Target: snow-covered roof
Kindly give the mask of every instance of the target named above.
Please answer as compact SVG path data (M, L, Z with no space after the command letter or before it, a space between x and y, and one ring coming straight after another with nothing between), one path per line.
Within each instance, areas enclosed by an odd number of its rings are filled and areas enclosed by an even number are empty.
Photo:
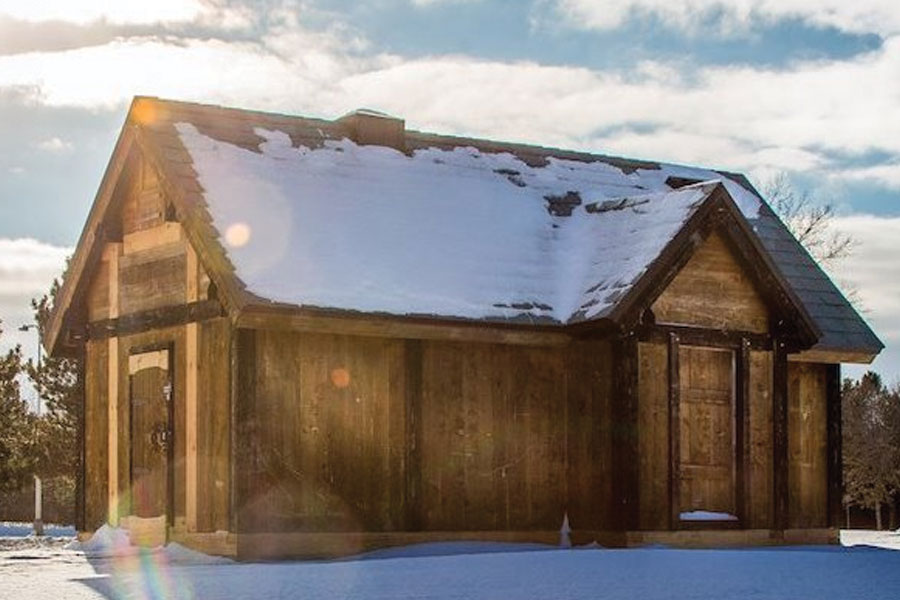
M242 282L256 295L280 303L402 315L430 315L455 318L499 320L514 319L565 322L606 316L710 193L712 186L694 185L673 191L664 180L675 173L667 170L626 173L611 165L549 158L547 166L530 166L510 153L485 153L474 147L424 148L407 154L384 146L361 146L348 139L327 141L320 147L295 146L285 132L257 128L253 131L264 140L255 152L205 135L187 121L174 125L190 156L215 226ZM730 179L728 184L745 213L755 217L761 202ZM723 179L714 173L678 170L680 175L712 180Z
M203 255L216 272L230 272L220 282L249 302L365 312L480 320L562 324L607 317L655 262L664 248L711 196L711 190L721 183L755 236L777 278L823 334L814 350L856 353L868 361L884 346L743 176L713 170L494 141L453 137L406 130L401 120L363 110L333 121L137 97L129 114L129 124L177 194L194 240L203 242ZM76 251L74 264L81 269L87 259ZM118 145L108 176L117 170ZM55 317L51 343L61 325ZM64 285L64 305L73 292Z

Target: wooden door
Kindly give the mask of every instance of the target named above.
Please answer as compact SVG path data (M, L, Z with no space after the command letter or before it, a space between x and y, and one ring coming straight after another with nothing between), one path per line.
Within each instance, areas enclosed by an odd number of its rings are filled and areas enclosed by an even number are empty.
M734 353L730 350L683 346L679 350L680 395L679 408L679 479L681 512L704 511L714 513L737 514L735 496L734 363Z
M130 384L131 446L131 466L132 514L143 519L168 516L169 492L169 468L172 438L171 417L171 380L169 365L169 351L165 349L131 355L129 361Z

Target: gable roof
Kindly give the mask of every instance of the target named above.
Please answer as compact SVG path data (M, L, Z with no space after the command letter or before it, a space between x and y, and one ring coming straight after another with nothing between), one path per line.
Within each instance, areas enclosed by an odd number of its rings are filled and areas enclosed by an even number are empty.
M563 325L614 318L617 310L679 232L719 190L727 197L786 291L821 335L817 348L875 354L883 347L876 337L743 177L725 172L529 146L405 131L401 120L361 111L333 122L138 97L132 105L123 135L126 144L132 137L163 176L181 221L232 311L251 305L270 305L494 322ZM72 264L86 263L84 244L92 224L90 219ZM60 327L49 333L49 348L53 346ZM106 193L102 185L94 211ZM61 326L62 315L55 315L54 324Z

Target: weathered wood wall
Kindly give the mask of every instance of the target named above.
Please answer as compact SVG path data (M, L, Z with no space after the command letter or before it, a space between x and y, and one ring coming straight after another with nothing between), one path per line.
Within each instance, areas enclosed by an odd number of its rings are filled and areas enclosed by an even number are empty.
M749 417L748 421L749 473L749 488L747 492L747 525L752 528L768 528L772 522L773 475L772 426L772 388L773 384L772 353L765 351L751 351L749 369Z
M145 160L137 160L129 171L125 180L124 200L121 209L122 233L127 234L152 228L160 225L166 221L166 202L160 186L159 178L155 172Z
M228 319L221 318L201 323L199 329L197 404L197 519L196 530L200 532L227 531L229 526L230 466L230 343L231 329Z
M244 462L239 530L252 531L556 530L568 509L574 527L603 529L615 520L607 511L610 481L609 446L609 352L607 344L579 343L568 349L260 331L253 333L252 388L242 400L251 419L240 425L251 449Z
M476 345L440 342L423 343L421 439L424 443L421 462L423 497L424 528L436 530L525 530L558 528L562 521L566 495L566 382L564 356L555 349L484 344Z
M789 525L796 528L813 527L824 527L828 525L827 458L827 442L826 365L807 363L788 363L788 457Z
M618 517L611 509L613 489L613 434L612 406L615 401L613 386L613 354L610 342L600 341L575 342L565 350L566 391L568 398L567 440L568 484L567 508L571 527L576 530L595 531L616 529Z
M717 329L765 333L769 331L769 311L749 278L722 236L714 232L699 248L651 307L658 323L683 324Z
M668 349L665 343L643 343L638 344L639 360L639 424L638 429L640 461L640 512L639 523L641 530L668 529L670 512L669 499L669 410Z

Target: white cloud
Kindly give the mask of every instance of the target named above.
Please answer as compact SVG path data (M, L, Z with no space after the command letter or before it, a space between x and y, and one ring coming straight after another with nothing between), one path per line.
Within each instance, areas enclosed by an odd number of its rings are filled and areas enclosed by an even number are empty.
M414 5L420 7L425 7L439 5L454 4L458 4L479 2L482 0L409 0Z
M41 150L52 153L62 153L71 151L74 147L72 143L55 136L36 143L34 146Z
M832 174L832 178L854 181L861 181L874 182L896 190L900 190L900 163L891 163L859 168L842 170Z
M835 218L834 224L835 229L851 236L856 241L852 255L835 264L832 270L836 280L849 282L855 290L866 316L876 333L886 345L886 349L874 366L885 375L889 382L900 376L900 264L898 260L898 242L900 238L900 217L887 217L859 214ZM853 373L857 374L861 369L854 369Z
M414 127L630 154L642 157L711 164L761 174L784 169L809 172L830 167L827 151L855 154L876 151L900 157L900 41L900 36L888 38L880 49L850 59L805 61L782 68L707 66L691 70L673 62L645 62L629 73L602 72L580 67L480 60L465 56L444 56L407 60L391 54L367 54L366 42L340 31L313 34L288 17L257 43L214 40L175 41L158 37L128 38L100 46L57 52L39 52L0 57L0 85L38 89L40 101L52 106L119 107L134 95L144 94L331 117L360 106L375 106L404 117ZM870 178L884 183L894 176L888 171L833 172L831 177ZM638 124L634 132L623 125Z
M60 276L65 265L65 260L72 249L52 245L30 238L9 239L0 237L0 298L23 297L31 298L47 291L54 277Z
M3 321L0 327L4 331L0 340L0 352L4 352L15 344L21 344L26 358L33 357L37 349L35 332L20 332L17 327L33 322L33 312L30 305L30 301L48 292L53 279L61 276L67 256L71 253L72 249L55 246L29 238L12 239L8 238L0 238L0 315ZM30 394L32 389L27 388L24 392Z
M722 30L731 32L749 29L756 25L765 25L778 20L798 19L815 26L827 26L854 33L875 33L888 34L900 32L900 17L895 0L858 0L851 2L844 0L610 0L556 0L561 11L569 24L581 28L610 30L620 26L631 18L653 16L661 22L680 29L698 33L708 33L711 22Z
M78 23L82 24L100 20L116 23L143 24L162 22L192 21L209 13L213 8L210 4L197 0L156 0L149 2L142 0L117 0L113 2L106 0L43 0L30 2L19 0L0 0L0 15L5 15L16 19L34 22L54 20Z

